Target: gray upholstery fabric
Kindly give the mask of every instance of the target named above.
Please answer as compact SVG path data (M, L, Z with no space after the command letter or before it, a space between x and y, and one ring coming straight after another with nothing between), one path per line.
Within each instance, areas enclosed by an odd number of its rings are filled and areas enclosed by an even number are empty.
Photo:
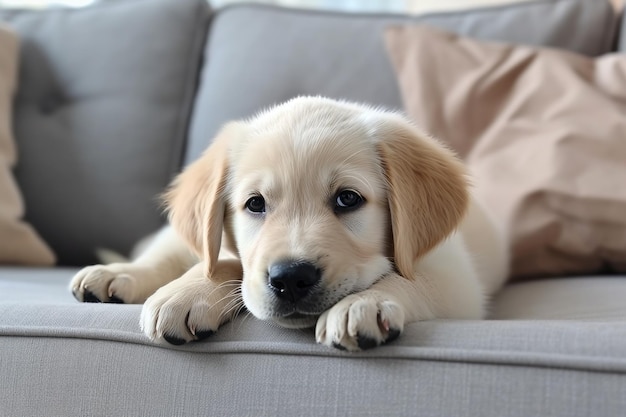
M200 354L119 343L104 343L90 339L13 337L3 342L3 349L10 351L13 364L1 368L3 379L0 385L11 383L11 390L0 389L0 414L8 416L84 417L95 416L254 416L283 417L326 416L330 417L431 416L521 417L536 416L588 417L621 416L626 405L624 375L618 372L599 372L518 365L493 365L477 363L379 358L351 358L271 354L259 355L247 352L230 352L222 354ZM49 363L66 363L51 373Z
M595 277L591 278L568 278L530 281L513 283L504 288L498 295L492 307L492 317L498 319L533 320L537 319L591 321L626 321L626 282L623 278L607 277Z
M284 330L249 317L224 326L216 335L202 342L176 348L155 346L140 333L138 326L140 305L83 304L73 301L66 287L74 269L49 270L2 268L0 272L0 415L90 416L130 415L163 416L201 415L238 416L245 415L290 416L323 415L336 416L427 415L522 416L526 415L595 416L619 415L626 405L626 320L605 322L599 314L596 321L517 320L510 312L508 320L423 322L409 325L401 338L386 346L356 355L316 345L312 331ZM592 295L608 285L623 297L626 292L626 277L578 279ZM580 312L602 305L603 299L591 296L580 300ZM522 283L507 287L510 300L518 290L525 297ZM545 280L542 285L565 287L566 280ZM549 318L551 302L542 307ZM523 319L529 313L517 310ZM538 306L530 303L528 311Z
M205 53L209 60L203 70L192 121L187 161L194 160L208 144L221 125L230 120L250 116L265 107L299 95L322 95L359 101L399 109L401 102L394 74L383 45L382 32L388 25L413 23L426 24L484 39L559 47L590 55L600 55L612 49L616 31L616 17L607 1L553 0L533 2L474 11L423 16L414 18L384 15L351 15L293 10L259 6L235 6L221 11L213 20Z
M57 253L60 264L76 265L95 262L94 249L100 247L110 248L126 253L135 241L158 228L162 221L157 195L161 192L180 165L208 20L208 6L204 0L137 0L120 2L106 2L87 9L59 9L43 11L1 12L0 19L7 20L18 32L22 39L20 82L15 114L15 131L20 156L16 176L25 200L28 220Z

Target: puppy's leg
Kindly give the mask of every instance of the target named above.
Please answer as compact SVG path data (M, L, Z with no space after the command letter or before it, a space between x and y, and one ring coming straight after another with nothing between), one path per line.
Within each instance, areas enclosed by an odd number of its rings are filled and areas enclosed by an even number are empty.
M472 260L469 254L464 248L463 241L456 236L447 240L420 260L415 280L411 280L394 273L385 276L368 289L345 298L320 316L316 328L316 338L319 343L353 351L372 348L394 339L400 335L406 323L423 320L448 318L463 319L480 319L484 314L484 290L473 267Z
M413 313L409 316L418 315L425 319L432 317L432 313L416 299L412 301L408 299L407 294L411 293L415 294L416 290L412 283L396 274L390 274L379 281L367 290L348 296L321 315L317 322L316 329L316 339L318 343L344 350L357 351L371 348L392 340L398 337L403 330L405 323L409 321L406 312ZM418 312L413 310L423 310Z
M127 263L115 263L107 265L95 265L84 268L75 275L70 283L70 289L76 298L82 302L142 303L160 287L177 278L197 262L197 258L188 250L184 243L171 227L166 227L159 232L141 255L134 261Z
M141 328L148 337L159 342L164 340L175 345L205 338L215 332L219 326L236 316L243 307L241 292L242 267L240 261L234 260L220 260L217 264L214 272L210 280L205 274L204 262L199 263L194 266L182 276L159 289L146 301L143 307L140 320Z

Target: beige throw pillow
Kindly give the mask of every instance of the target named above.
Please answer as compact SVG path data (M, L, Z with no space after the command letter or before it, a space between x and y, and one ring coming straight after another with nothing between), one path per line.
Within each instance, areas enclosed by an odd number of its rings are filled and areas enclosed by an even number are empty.
M38 266L51 265L55 263L55 256L30 225L22 221L24 210L22 198L12 174L12 167L16 164L17 155L11 127L11 111L13 95L16 87L18 59L18 41L15 35L7 28L0 25L0 264L34 265Z
M397 74L407 112L421 126L449 144L465 159L475 177L476 192L489 206L501 223L508 227L513 256L512 271L514 277L626 272L626 54L612 54L595 59L554 49L525 47L477 41L426 27L397 27L388 29L386 36L387 47Z

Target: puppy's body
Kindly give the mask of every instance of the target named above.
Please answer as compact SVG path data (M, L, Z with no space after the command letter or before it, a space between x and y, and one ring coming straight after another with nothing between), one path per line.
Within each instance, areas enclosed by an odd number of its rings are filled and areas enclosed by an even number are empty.
M88 267L75 276L70 287L79 300L144 302L141 326L150 338L181 344L210 334L245 307L255 316L288 327L316 327L317 342L351 350L373 347L396 337L408 322L438 318L478 319L484 317L487 297L499 288L506 276L507 259L503 237L484 209L470 195L463 166L451 152L394 113L321 98L297 98L246 121L227 125L204 155L181 174L166 195L172 227L161 232L145 253L132 263Z

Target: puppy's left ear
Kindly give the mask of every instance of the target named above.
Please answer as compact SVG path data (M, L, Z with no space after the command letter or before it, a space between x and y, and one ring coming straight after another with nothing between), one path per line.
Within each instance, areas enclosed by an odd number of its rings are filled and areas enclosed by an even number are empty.
M242 128L240 124L234 122L226 125L217 135L210 146L199 159L191 164L180 174L176 178L163 196L169 216L170 224L187 243L192 250L206 263L206 275L211 276L216 265L222 243L223 231L230 243L234 242L230 229L224 222L227 215L227 205L225 191L227 181L229 165L229 149L240 136Z
M453 231L463 218L469 203L468 183L464 166L454 153L436 140L425 134L398 115L392 115L379 126L380 140L377 145L388 183L388 202L390 210L394 250L394 262L400 274L407 278L414 278L414 261L439 243Z

